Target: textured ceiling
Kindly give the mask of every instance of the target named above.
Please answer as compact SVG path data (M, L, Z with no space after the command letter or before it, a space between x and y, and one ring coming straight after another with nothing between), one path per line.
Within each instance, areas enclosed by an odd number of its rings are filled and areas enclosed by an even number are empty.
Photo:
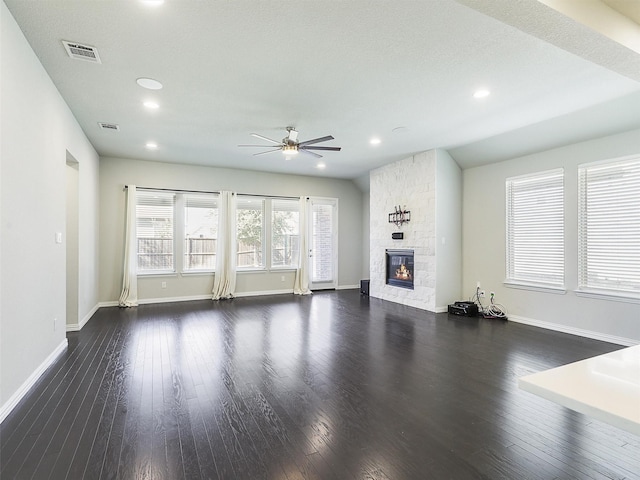
M100 155L354 179L379 166L430 148L447 148L465 168L572 141L640 127L640 69L640 56L534 0L484 2L471 0L321 1L168 1L154 9L136 1L4 0L52 79ZM238 144L261 143L248 135L253 132L275 139L284 138L287 125L298 127L300 141L330 134L336 139L323 145L342 147L342 151L325 153L326 170L316 170L316 159L301 155L287 162L280 152L254 157L257 149L237 148ZM103 64L72 60L66 55L61 39L97 46ZM165 88L154 93L136 85L137 77L151 77L161 81ZM490 88L492 95L480 101L471 97L478 87ZM145 99L156 99L161 109L150 113L141 106ZM99 130L97 122L118 123L120 132ZM143 146L151 139L159 144L158 151L148 151ZM368 143L374 135L383 141L376 148ZM554 127L552 140L544 123Z

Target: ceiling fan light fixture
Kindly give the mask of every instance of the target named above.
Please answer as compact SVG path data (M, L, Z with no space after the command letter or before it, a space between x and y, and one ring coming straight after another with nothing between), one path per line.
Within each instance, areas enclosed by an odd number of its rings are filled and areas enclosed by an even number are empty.
M296 145L283 145L282 150L283 154L288 155L294 155L298 154L298 146Z

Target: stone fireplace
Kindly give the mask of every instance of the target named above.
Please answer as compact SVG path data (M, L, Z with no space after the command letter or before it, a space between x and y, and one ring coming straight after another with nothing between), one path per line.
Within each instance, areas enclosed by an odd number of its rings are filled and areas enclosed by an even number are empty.
M414 251L406 249L386 249L386 284L394 286L414 290Z
M462 297L460 290L461 281L462 176L460 168L447 152L442 150L429 150L370 171L369 216L369 296L435 312L446 312L448 304ZM413 252L412 264L405 262L404 268L411 271L412 283L402 278L392 278L401 264L389 266L386 250L408 250ZM411 219L399 227L389 221L389 215L399 204L411 211ZM400 231L402 235L393 236ZM401 273L400 277L408 275Z

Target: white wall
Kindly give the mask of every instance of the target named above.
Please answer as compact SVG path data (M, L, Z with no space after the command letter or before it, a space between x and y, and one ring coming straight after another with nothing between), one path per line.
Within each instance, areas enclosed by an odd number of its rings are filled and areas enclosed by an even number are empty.
M353 182L348 180L288 175L229 169L113 158L100 158L100 228L102 241L100 251L100 298L102 302L113 302L119 298L122 279L122 262L124 238L124 185L131 184L147 187L206 191L230 190L235 192L268 195L333 197L339 199L339 288L357 288L361 277L362 207L362 194ZM177 299L210 295L213 283L213 275L199 275L138 278L139 300ZM293 291L294 272L284 273L286 280L280 281L283 272L238 273L236 294L265 292ZM166 282L166 289L161 288L161 282Z
M363 201L362 218L362 268L361 279L369 279L370 275L369 269L370 259L370 193L367 191L362 194Z
M2 267L0 277L0 332L0 385L0 419L53 356L66 345L65 330L66 307L65 294L66 277L65 226L65 176L67 151L79 162L79 201L82 206L79 219L79 316L89 316L97 304L97 225L98 157L24 37L4 3L0 2L1 41L0 68L0 94L2 135L0 139L1 169L1 231ZM55 243L55 232L63 232L63 244ZM54 318L58 323L54 331Z
M68 158L66 169L66 205L65 209L66 217L66 324L70 329L79 324L79 300L78 296L79 280L79 192L79 164L72 158Z
M436 153L436 209L435 213L436 229L435 241L436 263L436 311L443 312L447 310L447 306L457 300L461 300L462 272L462 172L459 166L447 152L439 149Z
M496 291L496 300L507 308L510 319L624 344L640 343L640 304L580 297L573 292L577 287L577 170L578 164L640 153L640 129L576 144L495 164L463 170L463 292L467 298L475 292L476 282L480 281L484 291ZM503 287L505 272L505 178L560 167L565 169L565 284L568 292L563 295Z

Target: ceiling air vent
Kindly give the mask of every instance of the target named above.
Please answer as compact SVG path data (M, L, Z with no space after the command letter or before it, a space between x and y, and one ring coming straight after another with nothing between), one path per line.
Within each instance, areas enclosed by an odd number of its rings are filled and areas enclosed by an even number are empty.
M101 61L96 48L94 47L77 43L65 41L62 41L66 51L71 58L76 59L87 61L95 63L101 63Z
M111 123L102 122L98 122L99 125L102 130L108 130L119 131L119 125Z

